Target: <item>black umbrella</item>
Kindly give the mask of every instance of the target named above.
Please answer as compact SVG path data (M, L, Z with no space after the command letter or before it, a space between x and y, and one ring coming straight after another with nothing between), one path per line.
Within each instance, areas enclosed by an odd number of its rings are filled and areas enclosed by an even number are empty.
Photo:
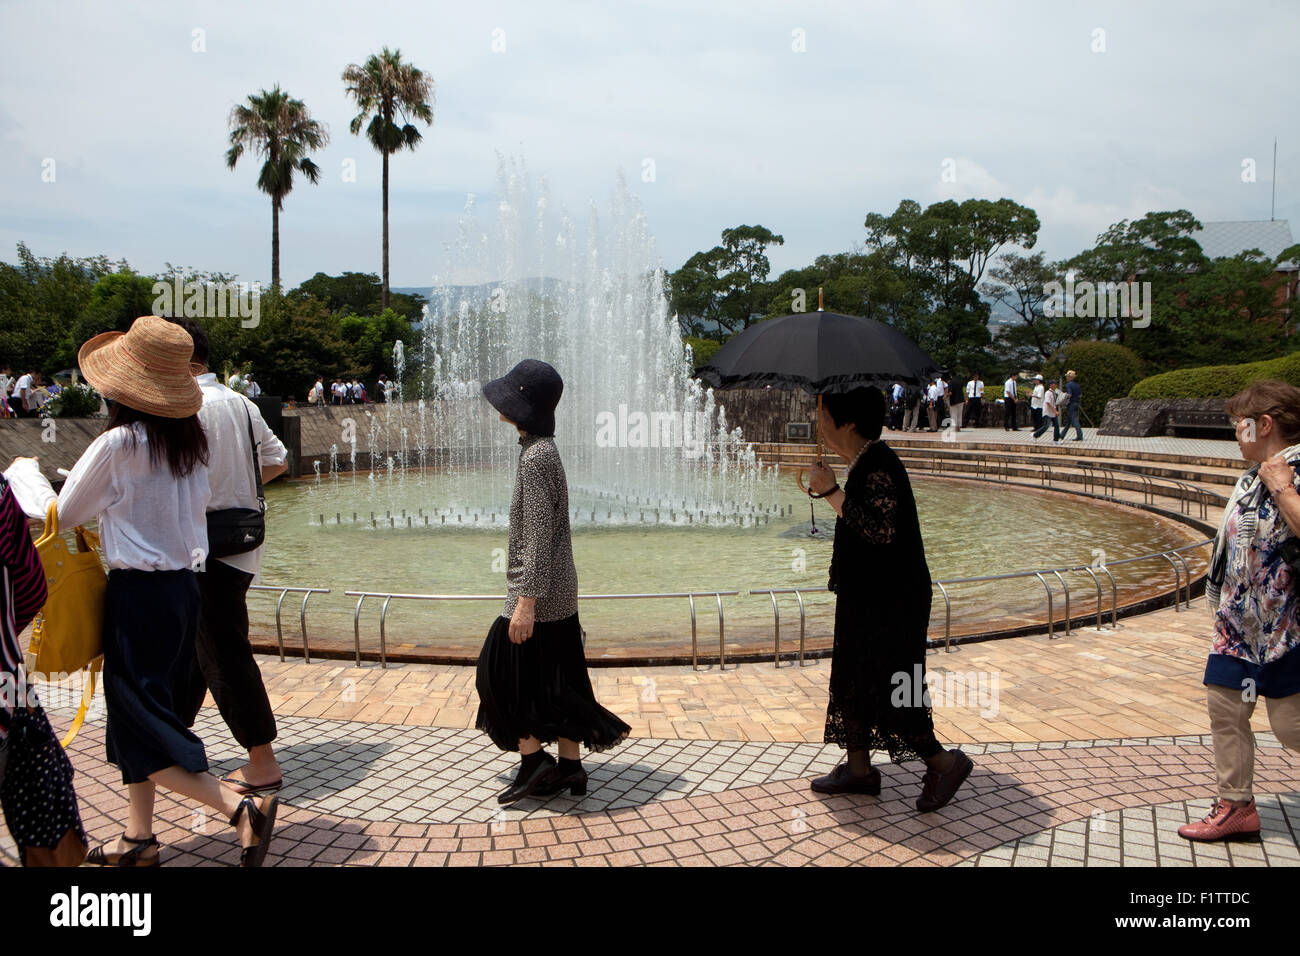
M819 310L815 312L801 313L760 322L733 337L695 375L717 389L770 386L785 389L801 389L818 395L818 459L822 457L820 426L821 395L870 386L887 386L896 381L919 385L934 378L940 367L918 346L900 331L875 320Z

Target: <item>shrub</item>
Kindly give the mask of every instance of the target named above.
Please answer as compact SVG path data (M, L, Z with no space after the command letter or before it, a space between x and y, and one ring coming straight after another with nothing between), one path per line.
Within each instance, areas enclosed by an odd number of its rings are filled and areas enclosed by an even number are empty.
M722 341L697 337L684 337L683 344L691 347L693 354L694 369L706 365L723 345Z
M76 384L63 389L49 400L43 409L44 413L56 418L83 417L92 417L100 413L101 397L91 386L84 384Z
M1294 353L1280 358L1234 365L1208 366L1170 371L1143 379L1135 384L1129 393L1129 397L1145 399L1229 397L1256 380L1276 378L1300 388L1300 353Z
M1107 402L1113 398L1126 396L1143 375L1143 363L1139 356L1129 348L1116 343L1087 340L1078 340L1069 343L1057 352L1047 364L1049 369L1054 369L1053 374L1044 373L1045 377L1056 377L1060 379L1060 388L1065 388L1065 372L1069 369L1075 370L1082 390L1082 414L1085 420L1095 424L1100 423Z

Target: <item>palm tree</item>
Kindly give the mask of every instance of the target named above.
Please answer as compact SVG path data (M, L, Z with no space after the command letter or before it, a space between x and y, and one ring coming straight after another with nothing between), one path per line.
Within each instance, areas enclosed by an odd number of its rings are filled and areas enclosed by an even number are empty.
M354 98L360 111L350 124L352 135L359 134L366 119L371 118L366 133L367 139L382 155L382 201L383 207L382 268L382 308L388 308L390 297L389 272L389 155L402 148L414 150L422 138L412 119L432 125L433 80L411 64L402 63L400 51L384 47L379 55L371 55L363 65L351 64L342 74L348 93ZM394 121L399 115L402 125Z
M310 151L322 148L328 143L327 127L311 119L302 101L290 98L277 84L273 90L248 95L246 103L232 109L229 119L231 145L225 156L228 167L233 169L247 146L266 158L259 173L258 188L271 196L273 216L272 249L272 287L278 289L280 284L279 215L285 197L292 189L295 170L301 172L314 184L319 182L320 169L307 155Z

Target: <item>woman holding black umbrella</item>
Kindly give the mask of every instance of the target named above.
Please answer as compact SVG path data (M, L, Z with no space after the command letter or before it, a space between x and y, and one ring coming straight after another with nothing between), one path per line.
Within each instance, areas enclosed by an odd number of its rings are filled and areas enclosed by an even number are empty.
M879 440L885 411L883 395L875 387L825 395L819 423L824 441L849 464L844 488L840 487L831 468L819 463L810 473L809 494L825 500L837 512L829 587L837 595L830 692L824 740L847 749L847 760L828 775L811 781L814 792L879 794L882 776L870 764L871 750L886 750L895 764L918 758L926 763L922 792L916 804L919 811L934 811L947 804L973 769L971 760L959 749L945 750L935 737L923 672L932 591L915 503L907 473L893 450Z

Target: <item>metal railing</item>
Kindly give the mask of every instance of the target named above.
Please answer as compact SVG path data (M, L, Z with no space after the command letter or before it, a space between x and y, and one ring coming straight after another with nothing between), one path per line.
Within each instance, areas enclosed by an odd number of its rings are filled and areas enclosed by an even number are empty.
M1086 492L1123 503L1124 499L1115 496L1119 478L1139 481L1144 505L1154 506L1157 494L1178 501L1180 513L1191 516L1194 505L1199 507L1199 518L1207 521L1209 505L1213 503L1226 504L1228 498L1181 479L1164 476L1151 476L1142 472L1083 462L1053 462L1041 457L972 451L953 451L910 446L899 449L900 457L916 461L932 475L950 472L963 476L966 472L947 465L959 463L971 464L976 473L991 480L1013 483L1009 466L1037 467L1040 487L1048 487L1052 481L1080 483ZM1156 484L1167 481L1171 487ZM1081 473L1072 475L1071 469Z
M289 587L262 585L253 585L248 590L275 592L281 592L276 604L276 623L277 641L280 661L285 661L284 644L281 617L282 605L288 593L303 593L304 595L300 611L300 622L305 662L310 663L310 652L308 644L306 617L308 602L313 593L330 593L330 588Z
M1064 599L1064 635L1070 635L1072 618L1070 590L1064 575L1075 573L1087 573L1095 587L1096 599L1096 630L1104 631L1104 599L1099 571L1105 574L1111 586L1110 627L1118 629L1118 584L1110 568L1133 563L1163 559L1173 568L1175 577L1174 608L1176 612L1191 607L1192 572L1183 552L1212 544L1212 538L1181 547L1107 563L1103 561L1096 564L931 581L932 586L939 588L945 604L943 649L949 654L961 649L952 645L952 601L948 586L1035 577L1044 587L1047 600L1047 623L1049 641L1056 638L1055 609L1055 593L1047 577L1052 575L1060 585ZM797 654L798 666L805 666L807 615L803 595L813 593L827 593L827 587L775 588L749 590L751 596L766 595L771 599L774 616L774 665L779 668L782 651L780 635L780 611L776 595L793 593L798 601L800 617L799 649Z
M689 599L692 647L692 668L698 669L697 617L695 599L711 597L716 598L719 627L719 669L726 669L724 609L721 597L739 595L739 590L705 590L701 591L653 593L577 595L577 601L613 600ZM410 594L368 591L345 591L345 595L359 597L354 612L354 643L356 664L361 665L360 615L365 598L384 598L380 614L380 666L386 668L386 619L391 600L453 601L506 601L507 595L478 595Z

